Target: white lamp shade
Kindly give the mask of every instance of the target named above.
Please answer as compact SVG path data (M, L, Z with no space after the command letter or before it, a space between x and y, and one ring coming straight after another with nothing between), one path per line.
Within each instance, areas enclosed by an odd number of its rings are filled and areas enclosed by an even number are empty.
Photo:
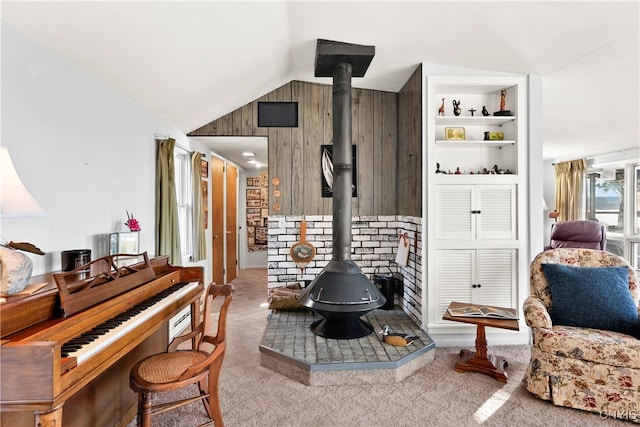
M38 216L47 215L47 213L37 201L30 194L23 184L16 171L6 147L1 147L1 157L0 170L1 174L0 189L0 216L5 217L17 217Z

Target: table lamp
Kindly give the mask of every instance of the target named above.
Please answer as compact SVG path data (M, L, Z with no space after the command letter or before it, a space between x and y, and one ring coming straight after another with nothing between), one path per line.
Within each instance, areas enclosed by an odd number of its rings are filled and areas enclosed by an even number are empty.
M4 218L16 218L48 215L41 205L33 198L20 179L15 169L8 151L6 147L0 147L0 171L1 175L0 186L0 216ZM30 243L16 243L12 242L0 245L0 294L10 295L22 291L31 277L34 263L20 250L43 255L44 253Z

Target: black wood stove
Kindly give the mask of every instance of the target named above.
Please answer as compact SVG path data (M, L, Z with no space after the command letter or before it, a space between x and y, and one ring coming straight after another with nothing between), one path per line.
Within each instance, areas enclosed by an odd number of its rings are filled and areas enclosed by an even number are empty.
M353 339L369 335L373 330L372 325L359 317L384 305L386 300L374 284L351 259L352 175L352 166L351 77L363 77L371 62L375 53L375 46L364 46L319 39L317 43L315 69L315 77L333 77L333 251L331 261L305 289L300 298L300 303L323 317L311 325L312 332L322 337L340 339Z

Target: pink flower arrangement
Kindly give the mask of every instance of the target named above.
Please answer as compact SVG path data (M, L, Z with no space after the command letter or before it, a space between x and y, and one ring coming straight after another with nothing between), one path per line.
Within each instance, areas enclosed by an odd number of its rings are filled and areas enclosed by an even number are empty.
M129 214L128 210L127 212L127 216L128 220L124 223L130 230L131 231L140 231L141 229L140 225L138 221L138 220L133 217L133 214Z

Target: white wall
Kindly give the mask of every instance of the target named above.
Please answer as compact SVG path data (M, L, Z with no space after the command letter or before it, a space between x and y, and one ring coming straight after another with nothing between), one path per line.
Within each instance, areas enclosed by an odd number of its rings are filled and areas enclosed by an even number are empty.
M162 119L146 111L132 101L2 21L1 34L2 144L8 148L17 171L31 193L50 214L40 218L0 219L0 230L3 241L29 241L46 252L45 256L29 255L34 262L34 275L60 269L60 254L62 250L84 248L91 249L93 259L108 253L104 238L109 232L125 231L126 211L132 212L142 226L140 249L155 257L154 223L155 219L155 134L164 134L176 139L177 144L190 149L206 152L205 148ZM205 280L211 280L210 261L204 261L198 264L205 266ZM206 241L211 241L209 228Z

